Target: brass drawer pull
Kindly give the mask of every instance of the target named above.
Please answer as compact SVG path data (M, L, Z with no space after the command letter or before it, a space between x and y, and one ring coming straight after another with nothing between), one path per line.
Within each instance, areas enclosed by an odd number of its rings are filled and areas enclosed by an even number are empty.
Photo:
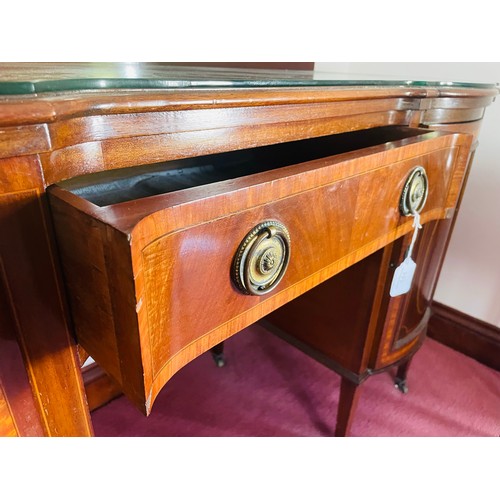
M232 268L232 278L239 290L246 294L255 295L262 295L270 292L276 287L282 278L288 265L290 256L290 236L287 227L278 221L271 220L260 223L248 233L240 245L233 261Z
M400 201L400 211L403 215L407 216L421 211L426 202L428 194L428 180L426 172L424 168L419 166L413 170L405 183Z

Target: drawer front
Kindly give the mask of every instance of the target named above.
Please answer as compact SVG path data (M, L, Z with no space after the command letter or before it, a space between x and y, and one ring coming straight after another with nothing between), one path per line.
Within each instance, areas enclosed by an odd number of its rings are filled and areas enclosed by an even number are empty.
M85 204L54 190L52 204L78 338L83 347L119 382L130 399L148 415L157 394L173 374L195 357L286 303L412 230L412 218L400 214L400 200L407 178L416 167L424 167L428 178L428 196L421 214L423 222L447 217L460 191L467 140L461 141L464 136L447 136L431 142L428 148L402 148L385 155L322 163L318 169L307 166L292 172L286 168L274 173L275 178L261 183L249 178L246 189L237 189L231 183L212 198L180 203L177 193L169 198L176 202L141 219L128 234L119 226L118 207L97 210L85 208ZM258 295L245 294L234 280L234 260L242 243L253 228L266 221L275 221L285 227L290 239L289 262L281 280L269 293ZM90 282L98 285L100 292L85 286L81 277L86 265ZM93 306L99 311L100 323L92 325ZM145 206L151 201L139 201L134 206ZM100 342L108 354L101 357ZM75 247L75 240L81 241L80 249Z
M143 295L144 305L141 313L146 314L149 333L153 378L171 376L169 365L185 350L192 350L197 343L211 346L377 250L411 229L412 220L399 214L399 201L404 184L409 174L417 165L424 166L428 174L430 189L422 220L442 217L451 177L448 168L456 154L455 150L444 150L393 165L388 165L366 174L356 176L222 218L165 235L142 249ZM242 293L231 278L232 263L240 244L250 230L262 221L278 221L287 227L290 237L290 261L281 281L269 295L255 296Z

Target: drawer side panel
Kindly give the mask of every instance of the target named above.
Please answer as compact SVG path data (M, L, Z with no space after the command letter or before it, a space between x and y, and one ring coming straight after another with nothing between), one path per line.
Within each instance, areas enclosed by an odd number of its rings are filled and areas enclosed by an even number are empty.
M106 260L104 254L102 223L87 216L69 204L56 197L49 197L53 216L55 223L58 246L62 257L63 269L77 341L120 385L122 381L119 361L119 357L115 334L115 327L110 294L110 285Z

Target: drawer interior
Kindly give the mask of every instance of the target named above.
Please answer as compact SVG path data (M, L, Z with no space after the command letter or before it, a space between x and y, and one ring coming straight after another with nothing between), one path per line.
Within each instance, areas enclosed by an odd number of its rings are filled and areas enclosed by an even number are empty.
M277 144L228 152L106 171L73 178L58 184L62 188L98 206L103 207L129 201L241 177L326 157L426 134L429 130L400 127L382 127L372 129Z

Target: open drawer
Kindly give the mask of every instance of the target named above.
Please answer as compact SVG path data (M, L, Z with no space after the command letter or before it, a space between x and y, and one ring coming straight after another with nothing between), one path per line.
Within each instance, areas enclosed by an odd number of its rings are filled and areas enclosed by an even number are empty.
M412 230L412 217L403 214L405 202L416 196L422 222L449 217L458 200L472 137L410 128L387 127L369 130L93 174L51 186L48 191L78 343L120 384L127 396L147 415L158 392L175 372L197 356L301 294ZM406 190L408 178L424 170L425 182Z

